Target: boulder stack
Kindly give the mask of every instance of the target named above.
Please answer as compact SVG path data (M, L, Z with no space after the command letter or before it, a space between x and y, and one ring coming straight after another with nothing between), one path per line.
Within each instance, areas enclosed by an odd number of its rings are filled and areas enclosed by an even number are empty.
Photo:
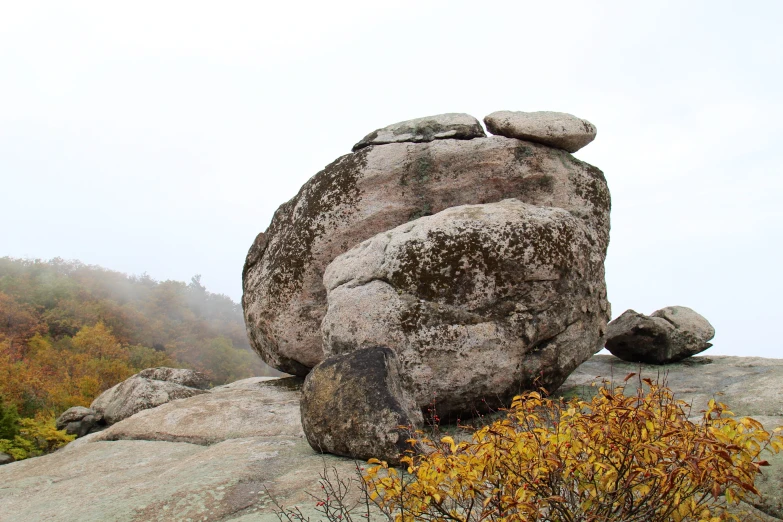
M332 389L337 373L349 389L366 391L351 371L360 351L383 347L386 372L374 385L389 397L411 397L415 406L401 415L386 407L384 420L403 416L415 427L421 417L412 411L433 404L440 416L496 407L522 389L542 385L554 389L582 362L602 348L610 309L606 296L603 266L609 239L610 196L603 172L566 152L580 149L595 137L595 127L585 121L563 113L535 113L532 128L516 112L504 120L496 112L486 118L490 131L501 135L486 137L477 120L466 114L447 114L402 122L374 131L354 146L354 153L340 157L308 181L296 196L277 210L268 229L256 237L243 267L243 306L250 344L269 365L288 373L307 377L311 400L322 407L328 402L319 390ZM303 407L302 418L309 441L325 450L356 457L386 447L377 457L396 458L391 425L368 431L361 441L347 426L376 423L341 403L329 404L328 415ZM327 433L342 430L348 446L328 441Z
M596 243L597 263L602 263L608 245L610 197L603 173L595 167L573 157L563 149L503 136L466 139L444 138L426 142L418 140L369 145L339 158L309 180L296 196L277 210L268 229L257 237L247 256L243 279L243 308L251 345L268 364L286 373L304 376L325 357L320 326L328 308L323 277L326 266L338 256L371 237L417 219L456 206L494 203L511 198L536 206L562 208L582 222ZM404 121L395 127L407 127ZM420 125L408 122L409 127Z

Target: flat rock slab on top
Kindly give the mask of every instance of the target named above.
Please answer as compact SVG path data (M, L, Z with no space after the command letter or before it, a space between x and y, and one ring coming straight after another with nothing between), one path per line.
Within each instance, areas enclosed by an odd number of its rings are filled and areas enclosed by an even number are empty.
M487 128L492 134L540 143L549 146L562 149L572 153L579 150L594 140L597 132L596 127L588 121L566 113L545 111L535 112L496 111L483 118Z
M419 143L428 142L439 139L459 139L466 140L487 136L478 120L472 116L462 113L448 113L438 115L419 118L396 123L372 132L352 147L354 152L370 145L379 145L392 143L409 142Z

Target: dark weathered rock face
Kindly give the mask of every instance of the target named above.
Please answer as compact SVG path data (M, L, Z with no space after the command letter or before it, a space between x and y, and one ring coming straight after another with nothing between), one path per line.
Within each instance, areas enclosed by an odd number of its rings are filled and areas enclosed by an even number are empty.
M534 206L512 199L495 203L454 207L378 234L335 259L327 268L324 279L328 294L328 310L322 325L327 362L330 356L384 343L398 354L403 369L402 374L420 409L433 402L441 417L505 405L522 389L543 385L552 390L561 384L572 370L602 348L609 311L604 280L604 251L596 232L564 209Z
M593 141L597 132L596 127L588 121L566 113L545 111L535 112L497 111L485 117L485 122L489 131L493 134L540 143L565 150L572 153L577 151Z
M491 203L512 197L534 205L564 208L594 232L595 251L604 253L608 244L610 195L601 170L576 159L564 151L546 146L503 137L490 137L467 140L443 139L425 143L398 143L370 146L340 158L310 179L295 197L277 210L268 229L254 244L249 253L243 276L243 305L249 337L254 348L268 364L284 372L303 376L323 359L320 325L326 311L326 291L322 281L324 269L334 258L368 238L422 216L430 215L458 205Z
M420 429L423 424L422 413L405 384L396 354L387 347L369 347L346 354L329 357L314 368L307 377L302 388L301 413L302 427L310 445L317 451L367 460L376 457L396 464L405 451L412 449L407 442L411 432L398 427L410 426L412 430Z
M209 392L202 389L187 386L176 382L180 381L201 385L205 382L204 376L193 371L167 368L155 368L145 370L108 389L93 401L90 408L101 415L105 423L110 425L129 417L140 411L162 405L172 400L184 398ZM151 377L169 378L174 380L159 380Z
M99 413L89 408L77 406L68 409L56 419L56 428L59 430L64 430L69 434L79 437L101 430L106 426L103 420L103 416Z
M482 127L477 119L467 114L452 113L419 118L393 124L370 133L353 147L354 152L362 148L372 145L407 142L415 143L428 142L440 139L471 139L486 136Z
M606 347L612 354L626 361L656 364L666 364L678 361L702 352L712 346L708 341L714 337L715 331L708 321L689 307L674 306L659 310L648 316L629 310L608 324Z

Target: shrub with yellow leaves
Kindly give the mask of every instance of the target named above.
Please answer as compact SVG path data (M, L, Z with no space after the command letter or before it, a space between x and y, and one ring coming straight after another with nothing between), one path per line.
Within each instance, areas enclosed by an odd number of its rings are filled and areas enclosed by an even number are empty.
M755 477L766 464L761 454L783 450L783 439L776 430L771 435L753 418L735 419L725 404L711 400L698 423L689 420L691 409L686 403L675 399L669 388L649 379L640 379L636 393L626 393L625 385L614 387L605 382L591 400L553 400L534 390L515 398L506 418L474 431L471 440L458 442L448 436L434 442L420 433L410 442L426 449L424 454L406 456L407 474L374 459L363 477L371 498L389 518L401 522L420 520L443 521L500 521L605 522L706 521L741 520L731 508L750 495L759 494L754 486Z

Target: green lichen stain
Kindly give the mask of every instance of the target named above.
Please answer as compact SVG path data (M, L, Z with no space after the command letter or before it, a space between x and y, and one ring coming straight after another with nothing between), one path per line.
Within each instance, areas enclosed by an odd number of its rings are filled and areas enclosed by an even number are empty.
M359 178L367 162L368 149L364 149L341 157L311 178L294 198L280 207L276 212L266 233L268 241L264 257L267 262L268 283L265 292L271 307L279 306L302 287L304 275L312 263L312 249L315 242L328 232L327 224L350 219L360 200Z
M483 315L508 314L508 309L502 305L504 301L513 301L515 294L526 289L526 268L523 261L532 255L537 264L551 267L556 273L563 274L576 264L575 254L571 246L577 238L570 223L545 221L541 223L510 223L493 227L489 232L485 223L478 222L461 225L448 233L441 230L429 230L425 241L415 240L408 243L400 253L398 268L389 276L389 283L394 287L429 304L412 303L402 320L403 329L408 332L415 331L420 325L433 322L431 315L447 313L449 307L454 307L469 300L484 291L485 280L492 281L495 294L488 308L468 311L464 317L452 318L455 323L469 324L473 322L472 313ZM488 234L504 239L500 241L490 240ZM478 273L483 274L486 279L477 278ZM442 317L435 322L444 322Z

